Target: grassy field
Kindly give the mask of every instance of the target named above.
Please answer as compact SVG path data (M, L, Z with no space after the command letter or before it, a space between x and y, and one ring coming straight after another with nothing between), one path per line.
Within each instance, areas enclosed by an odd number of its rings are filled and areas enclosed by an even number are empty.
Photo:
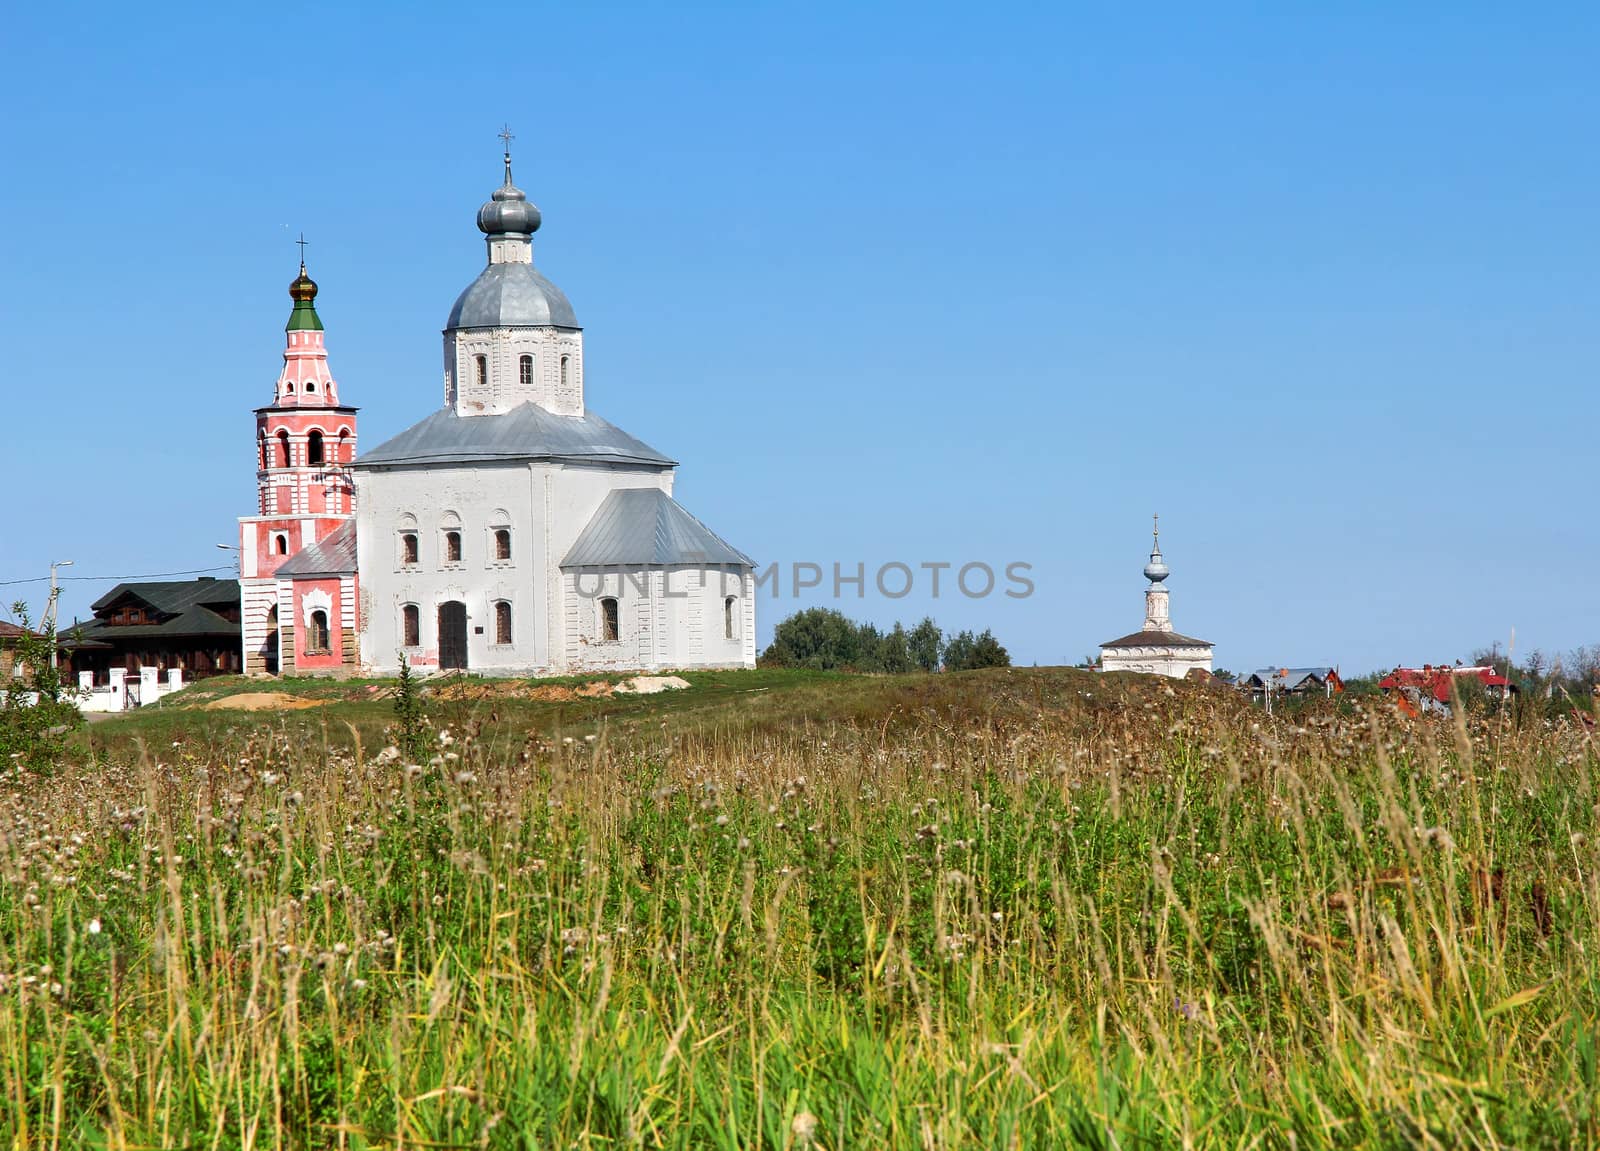
M1271 720L1226 693L1132 677L1011 669L887 679L786 672L689 674L690 690L644 698L597 694L583 682L438 684L424 698L437 754L407 764L389 737L391 683L209 681L144 712L90 726L54 774L0 777L0 1133L7 1147L363 1148L1560 1147L1600 1145L1600 899L1596 747L1581 721L1405 719L1332 702ZM262 712L215 706L266 689L314 706Z

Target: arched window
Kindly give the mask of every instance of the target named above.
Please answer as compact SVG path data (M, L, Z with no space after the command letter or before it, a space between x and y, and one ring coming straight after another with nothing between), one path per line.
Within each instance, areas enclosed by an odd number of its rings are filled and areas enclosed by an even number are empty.
M620 639L620 624L618 600L613 597L606 597L599 600L601 642L614 642Z
M324 442L323 433L319 430L312 430L309 434L307 446L307 465L321 465L324 461Z
M512 620L511 603L504 601L495 602L495 644L508 645L512 643Z
M519 381L522 387L531 387L533 382L534 356L525 354L519 357Z
M414 604L405 604L402 609L402 646L414 648L420 646L420 614L418 606Z
M315 609L310 614L307 638L306 653L327 653L330 648L330 639L328 613L321 609Z
M458 530L450 530L445 532L445 563L460 563L462 559L462 533Z
M564 389L568 386L570 357L567 355L560 356L560 386Z
M290 440L287 431L281 430L277 433L279 447L280 467L286 468L291 466L291 455Z
M286 389L287 393L292 394L295 392L295 385L293 381L289 381L286 385Z
M304 390L309 393L315 393L317 390L317 384L313 381L307 381L304 386Z
M335 462L350 462L352 458L350 436L349 430L342 428L339 433L335 458Z
M497 561L505 562L511 560L511 533L509 528L498 528L493 531L494 551L494 556Z
M258 436L259 460L259 468L264 469L268 467L268 449L266 436L263 430Z
M731 640L736 638L736 597L728 596L725 600L724 608L725 638Z
M419 555L418 536L416 532L402 532L400 537L401 549L401 565L414 566L419 562Z
M475 357L476 372L476 382L479 387L486 387L487 383L487 357L484 355L479 355Z
M276 533L273 538L274 553L278 555L287 555L288 551L288 537L286 533Z

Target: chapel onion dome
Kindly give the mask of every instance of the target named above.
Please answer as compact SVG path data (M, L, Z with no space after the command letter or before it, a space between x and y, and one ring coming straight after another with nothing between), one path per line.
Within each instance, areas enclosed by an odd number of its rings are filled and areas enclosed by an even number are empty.
M307 274L305 266L302 261L299 274L289 287L289 293L295 304L285 330L323 330L323 325L314 307L314 301L318 292L318 286Z
M486 237L492 255L488 265L457 299L447 319L446 330L513 327L535 327L580 328L574 312L564 293L532 266L531 237L543 221L539 209L512 183L509 153L505 159L505 182L479 210L476 224Z
M543 219L537 206L528 201L524 192L511 183L508 158L505 184L493 192L490 200L480 207L477 218L477 225L482 232L490 236L509 233L529 235L538 230Z
M1153 544L1149 562L1143 570L1144 576L1153 583L1158 584L1168 578L1170 571L1163 558L1159 549L1159 519L1157 515L1154 519L1153 532Z

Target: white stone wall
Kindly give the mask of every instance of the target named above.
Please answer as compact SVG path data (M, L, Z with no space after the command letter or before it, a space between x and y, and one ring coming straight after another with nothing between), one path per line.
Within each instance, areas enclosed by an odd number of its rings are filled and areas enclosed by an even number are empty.
M278 602L277 581L271 577L241 578L241 639L244 662L241 667L248 674L264 672L262 652L270 631L268 621L271 610Z
M458 415L502 413L530 400L559 415L583 415L584 407L582 331L550 327L504 327L488 329L467 329L445 334L445 406L454 407ZM521 385L520 356L534 357L532 386ZM476 356L486 357L487 381L481 388L477 381Z
M453 599L465 602L468 619L468 668L475 671L557 672L576 665L582 632L573 632L560 562L611 489L649 487L671 492L671 469L524 463L358 470L357 535L362 608L359 647L363 663L376 672L391 673L398 669L404 604L418 606L420 644L406 650L407 660L420 668L435 666L438 658L438 606ZM725 648L712 643L695 662L754 662L754 619L750 605L743 629L748 658L724 661ZM513 643L495 644L495 601L511 604ZM493 530L498 525L511 528L512 560L504 562L493 559ZM401 532L412 530L418 535L418 564L402 565ZM462 532L461 562L445 562L446 525ZM721 637L721 599L712 614L705 600L697 610L705 612L705 626ZM687 616L668 615L668 628L686 627ZM677 609L662 590L668 613Z
M1183 678L1193 669L1200 668L1208 672L1212 670L1213 648L1183 648L1156 646L1122 648L1103 648L1101 652L1101 666L1104 671L1127 671Z
M566 615L568 668L574 671L664 670L703 667L753 667L755 662L754 579L750 572L685 566L611 572L585 569L565 571L562 580ZM609 597L617 599L619 634L614 642L604 639L602 602ZM732 598L732 637L727 636L727 600Z

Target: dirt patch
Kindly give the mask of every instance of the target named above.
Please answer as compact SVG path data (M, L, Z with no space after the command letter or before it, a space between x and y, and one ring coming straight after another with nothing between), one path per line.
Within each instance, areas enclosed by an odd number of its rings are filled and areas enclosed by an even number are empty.
M281 692L249 692L217 699L202 705L202 710L220 710L267 711L296 710L323 706L329 701L302 698Z
M575 700L610 697L617 688L609 681L592 681L575 685L531 683L523 680L460 680L429 689L434 698L451 701L471 701L505 699L519 699L546 702L567 702Z
M617 685L616 691L620 693L637 694L654 694L665 691L688 689L691 685L679 676L639 676Z

